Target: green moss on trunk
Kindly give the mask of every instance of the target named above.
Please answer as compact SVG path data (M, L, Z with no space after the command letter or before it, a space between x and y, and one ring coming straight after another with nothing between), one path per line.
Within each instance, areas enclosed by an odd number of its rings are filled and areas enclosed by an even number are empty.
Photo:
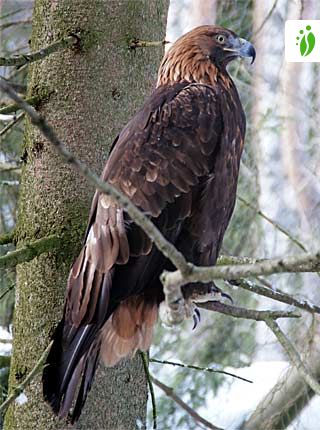
M40 111L48 120L68 147L97 172L101 172L113 139L140 105L155 83L157 69L162 53L161 48L140 49L131 53L126 46L128 38L137 37L144 40L160 40L164 38L168 0L97 1L81 0L37 0L34 12L31 46L34 51L72 32L81 31L84 37L83 50L62 50L30 66L28 97L46 95L39 107ZM67 239L64 246L58 252L42 255L18 267L14 327L14 347L10 375L10 388L16 386L20 375L30 371L49 342L49 337L57 321L61 318L65 288L70 264L80 248L93 191L86 181L61 161L59 157L35 128L28 122L25 134L25 148L27 157L23 172L19 206L19 217L15 237L19 246L42 237L57 235ZM115 369L100 369L97 378L78 428L87 429L123 429L130 430L136 428L136 420L144 422L146 411L146 384L142 365L138 358ZM5 430L35 429L40 430L62 429L67 426L53 417L49 409L42 399L40 376L26 390L27 402L23 405L13 404L6 413Z

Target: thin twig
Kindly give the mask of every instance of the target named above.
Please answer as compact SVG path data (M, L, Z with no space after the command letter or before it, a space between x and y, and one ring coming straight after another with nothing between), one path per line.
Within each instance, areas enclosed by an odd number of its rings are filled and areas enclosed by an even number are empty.
M19 109L23 109L18 104L14 103L9 105L1 107L0 110L0 115L4 115L17 112ZM28 105L33 106L37 105L40 101L40 98L37 96L33 96L24 100Z
M0 131L0 137L4 135L5 134L24 117L25 113L26 112L21 112L20 114L9 123L2 129Z
M277 222L276 221L272 219L259 209L258 209L244 198L238 195L237 198L240 202L254 211L260 216L275 227L278 230L286 236L301 249L306 252L308 252L307 248L295 237L286 229Z
M54 53L60 50L70 48L74 46L79 43L79 37L76 35L70 35L57 41L38 51L32 53L22 54L12 57L7 58L3 57L0 57L0 66L22 66L26 64L41 60L53 53Z
M155 395L153 387L152 378L149 371L148 360L148 355L146 352L140 351L140 355L142 359L143 364L146 377L151 397L152 404L153 424L153 429L157 429L157 412Z
M241 279L234 281L226 281L232 285L246 290L272 299L286 304L293 305L298 308L302 309L311 313L320 313L320 307L306 300L300 300L275 288L266 287L245 279Z
M282 331L279 326L275 321L270 319L266 319L266 323L270 329L271 329L281 345L286 352L292 364L298 371L305 381L316 394L320 396L320 385L316 379L305 365L301 359L299 354L293 345L287 337Z
M16 386L11 394L6 400L5 402L0 405L0 413L3 414L9 406L24 390L31 382L35 377L39 373L42 371L44 362L45 362L48 353L53 343L53 341L52 341L45 350L36 364L32 370L27 376L23 382L17 386Z
M130 40L128 44L129 45L129 49L135 50L136 48L155 47L162 47L171 42L165 41L167 40L157 41L148 41L142 40L135 38L134 38Z
M0 245L5 245L10 244L14 242L14 239L15 231L13 230L0 236Z
M0 173L5 173L12 172L21 173L21 166L16 164L17 163L7 163L5 162L1 163L0 161ZM0 240L0 245L1 243L1 238Z
M23 11L26 11L30 9L31 8L27 8L23 7L25 8L20 8L13 11L11 11L5 14L0 16L0 20L2 20L14 15Z
M9 78L2 76L2 80L3 79L10 84L12 88L16 91L21 94L21 93L25 94L27 90L27 86L23 84L15 82L14 82Z
M15 285L13 284L5 290L0 296L0 302L13 288L14 290Z
M253 34L254 37L258 35L264 27L268 20L269 20L273 13L276 8L278 1L279 0L275 0L270 10L263 21L259 27Z
M253 381L247 379L229 372L228 372L221 370L205 367L200 367L198 366L181 363L165 360L159 360L155 358L149 358L149 362L161 364L166 364L179 367L186 368L199 371L203 371L211 373L217 373L222 374L233 377L240 380L250 383L253 383Z
M7 344L12 344L12 339L8 339L0 338L0 343Z
M213 311L227 315L237 318L241 318L253 320L258 321L275 320L281 318L300 318L301 316L298 312L294 311L265 311L253 310L226 304L216 301L201 303L197 303L197 306L208 310Z
M17 180L1 180L0 184L3 186L19 186L20 184L21 183Z
M52 251L58 248L61 244L61 238L55 235L50 235L52 236L45 237L29 243L20 248L10 252L0 257L0 269L6 269L11 267L15 267L16 265L30 261L36 257L46 252Z
M201 416L193 409L184 402L174 391L171 387L169 387L157 379L153 376L152 375L152 380L154 384L158 386L162 391L176 403L184 410L198 423L200 423L206 427L206 428L214 430L224 430L214 425Z
M23 25L22 26L26 25L30 25L32 22L32 20L30 19L26 20L21 20L8 22L0 25L0 31L15 26Z

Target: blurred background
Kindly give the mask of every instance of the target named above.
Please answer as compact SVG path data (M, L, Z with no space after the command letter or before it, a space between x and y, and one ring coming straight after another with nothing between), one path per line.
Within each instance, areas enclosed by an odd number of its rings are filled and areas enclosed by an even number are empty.
M284 57L284 28L286 19L320 19L320 3L316 0L171 0L166 40L173 42L181 35L198 25L215 23L228 28L254 43L257 53L256 62L251 66L245 61L237 61L231 65L230 72L238 88L247 117L247 139L242 161L237 206L223 245L223 254L263 258L319 250L320 234L320 139L319 135L320 105L319 63L286 63ZM269 418L278 415L277 428L304 430L318 430L320 418L320 400L314 398L306 386L296 387L294 376L279 344L263 324L202 311L200 325L193 331L191 322L186 322L182 328L168 329L158 325L155 341L150 353L151 358L226 370L252 380L252 384L218 373L210 373L153 362L150 370L156 377L174 389L175 393L202 416L216 425L231 430L240 428L253 412L258 416L266 429ZM23 158L23 113L0 115L0 236L12 229L16 221L19 190L20 165ZM32 1L0 0L0 56L8 56L29 51L28 42L31 33ZM11 327L14 304L15 273L11 270L0 271L0 397L5 398L11 347ZM304 312L298 322L282 322L281 326L304 357L310 356L312 371L320 378L320 365L311 359L319 342L320 322ZM279 288L301 299L307 299L320 304L320 279L318 274L291 274L251 280L256 284ZM159 429L200 429L199 425L162 392L156 390ZM231 295L236 305L258 309L286 309L285 305L221 283L222 289ZM19 68L0 68L0 75L9 80L21 95L25 95L27 82L27 65ZM12 246L0 246L0 256L10 250ZM11 102L0 93L0 106Z

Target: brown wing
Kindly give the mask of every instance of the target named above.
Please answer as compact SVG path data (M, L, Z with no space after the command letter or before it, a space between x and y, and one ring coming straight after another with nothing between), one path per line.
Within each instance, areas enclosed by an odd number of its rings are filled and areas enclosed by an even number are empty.
M134 204L147 213L162 228L158 221L162 217L160 224L166 224L167 230L179 219L183 219L190 215L192 196L191 190L212 168L213 154L221 132L222 126L216 95L211 87L199 84L180 85L156 91L143 108L123 130L116 143L103 172L103 178L128 196ZM84 248L76 261L70 274L67 313L68 320L76 325L92 321L97 304L102 277L117 264L125 264L131 256L147 254L151 251L151 242L144 233L125 217L121 208L108 197L97 192L94 199Z
M80 377L81 382L71 420L76 420L79 415L92 381L101 344L104 358L111 364L139 348L147 348L150 342L153 324L158 310L152 294L156 294L159 282L158 276L161 272L165 259L145 235L128 217L119 206L108 197L96 191L91 210L84 246L73 266L69 276L64 318L59 325L54 336L55 341L48 357L43 376L44 395L56 413L63 417L70 408ZM223 125L217 95L213 89L205 85L184 83L157 89L118 137L103 173L103 178L123 192L141 209L146 212L169 240L175 242L186 218L190 216L194 188L212 168L214 161L214 152L218 144ZM156 279L157 284L137 300L133 297ZM135 328L125 327L122 322L131 321Z

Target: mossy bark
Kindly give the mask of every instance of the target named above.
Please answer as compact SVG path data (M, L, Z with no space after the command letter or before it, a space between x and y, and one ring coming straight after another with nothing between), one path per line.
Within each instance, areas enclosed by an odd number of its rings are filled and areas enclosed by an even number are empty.
M122 1L58 0L37 0L34 11L31 49L37 50L71 33L82 32L82 46L53 54L42 61L30 66L28 97L37 96L42 100L38 108L57 132L60 137L74 153L97 172L101 171L107 158L109 147L116 135L141 104L155 84L157 68L162 55L162 48L158 47L129 51L127 47L128 40L135 37L145 40L160 40L164 38L168 0L126 0ZM31 124L26 123L24 165L20 195L19 218L15 236L19 245L53 234L63 237L63 244L59 250L39 256L30 262L18 265L14 327L14 345L10 377L11 389L31 370L45 348L54 327L61 317L67 276L72 260L80 249L93 190L84 179L62 162L50 145ZM114 369L100 368L82 417L76 428L83 429L130 429L144 428L147 393L145 377L142 364L139 357ZM54 418L42 398L40 376L26 390L27 402L22 405L15 403L8 410L5 420L5 429L45 430L66 428L66 424Z

